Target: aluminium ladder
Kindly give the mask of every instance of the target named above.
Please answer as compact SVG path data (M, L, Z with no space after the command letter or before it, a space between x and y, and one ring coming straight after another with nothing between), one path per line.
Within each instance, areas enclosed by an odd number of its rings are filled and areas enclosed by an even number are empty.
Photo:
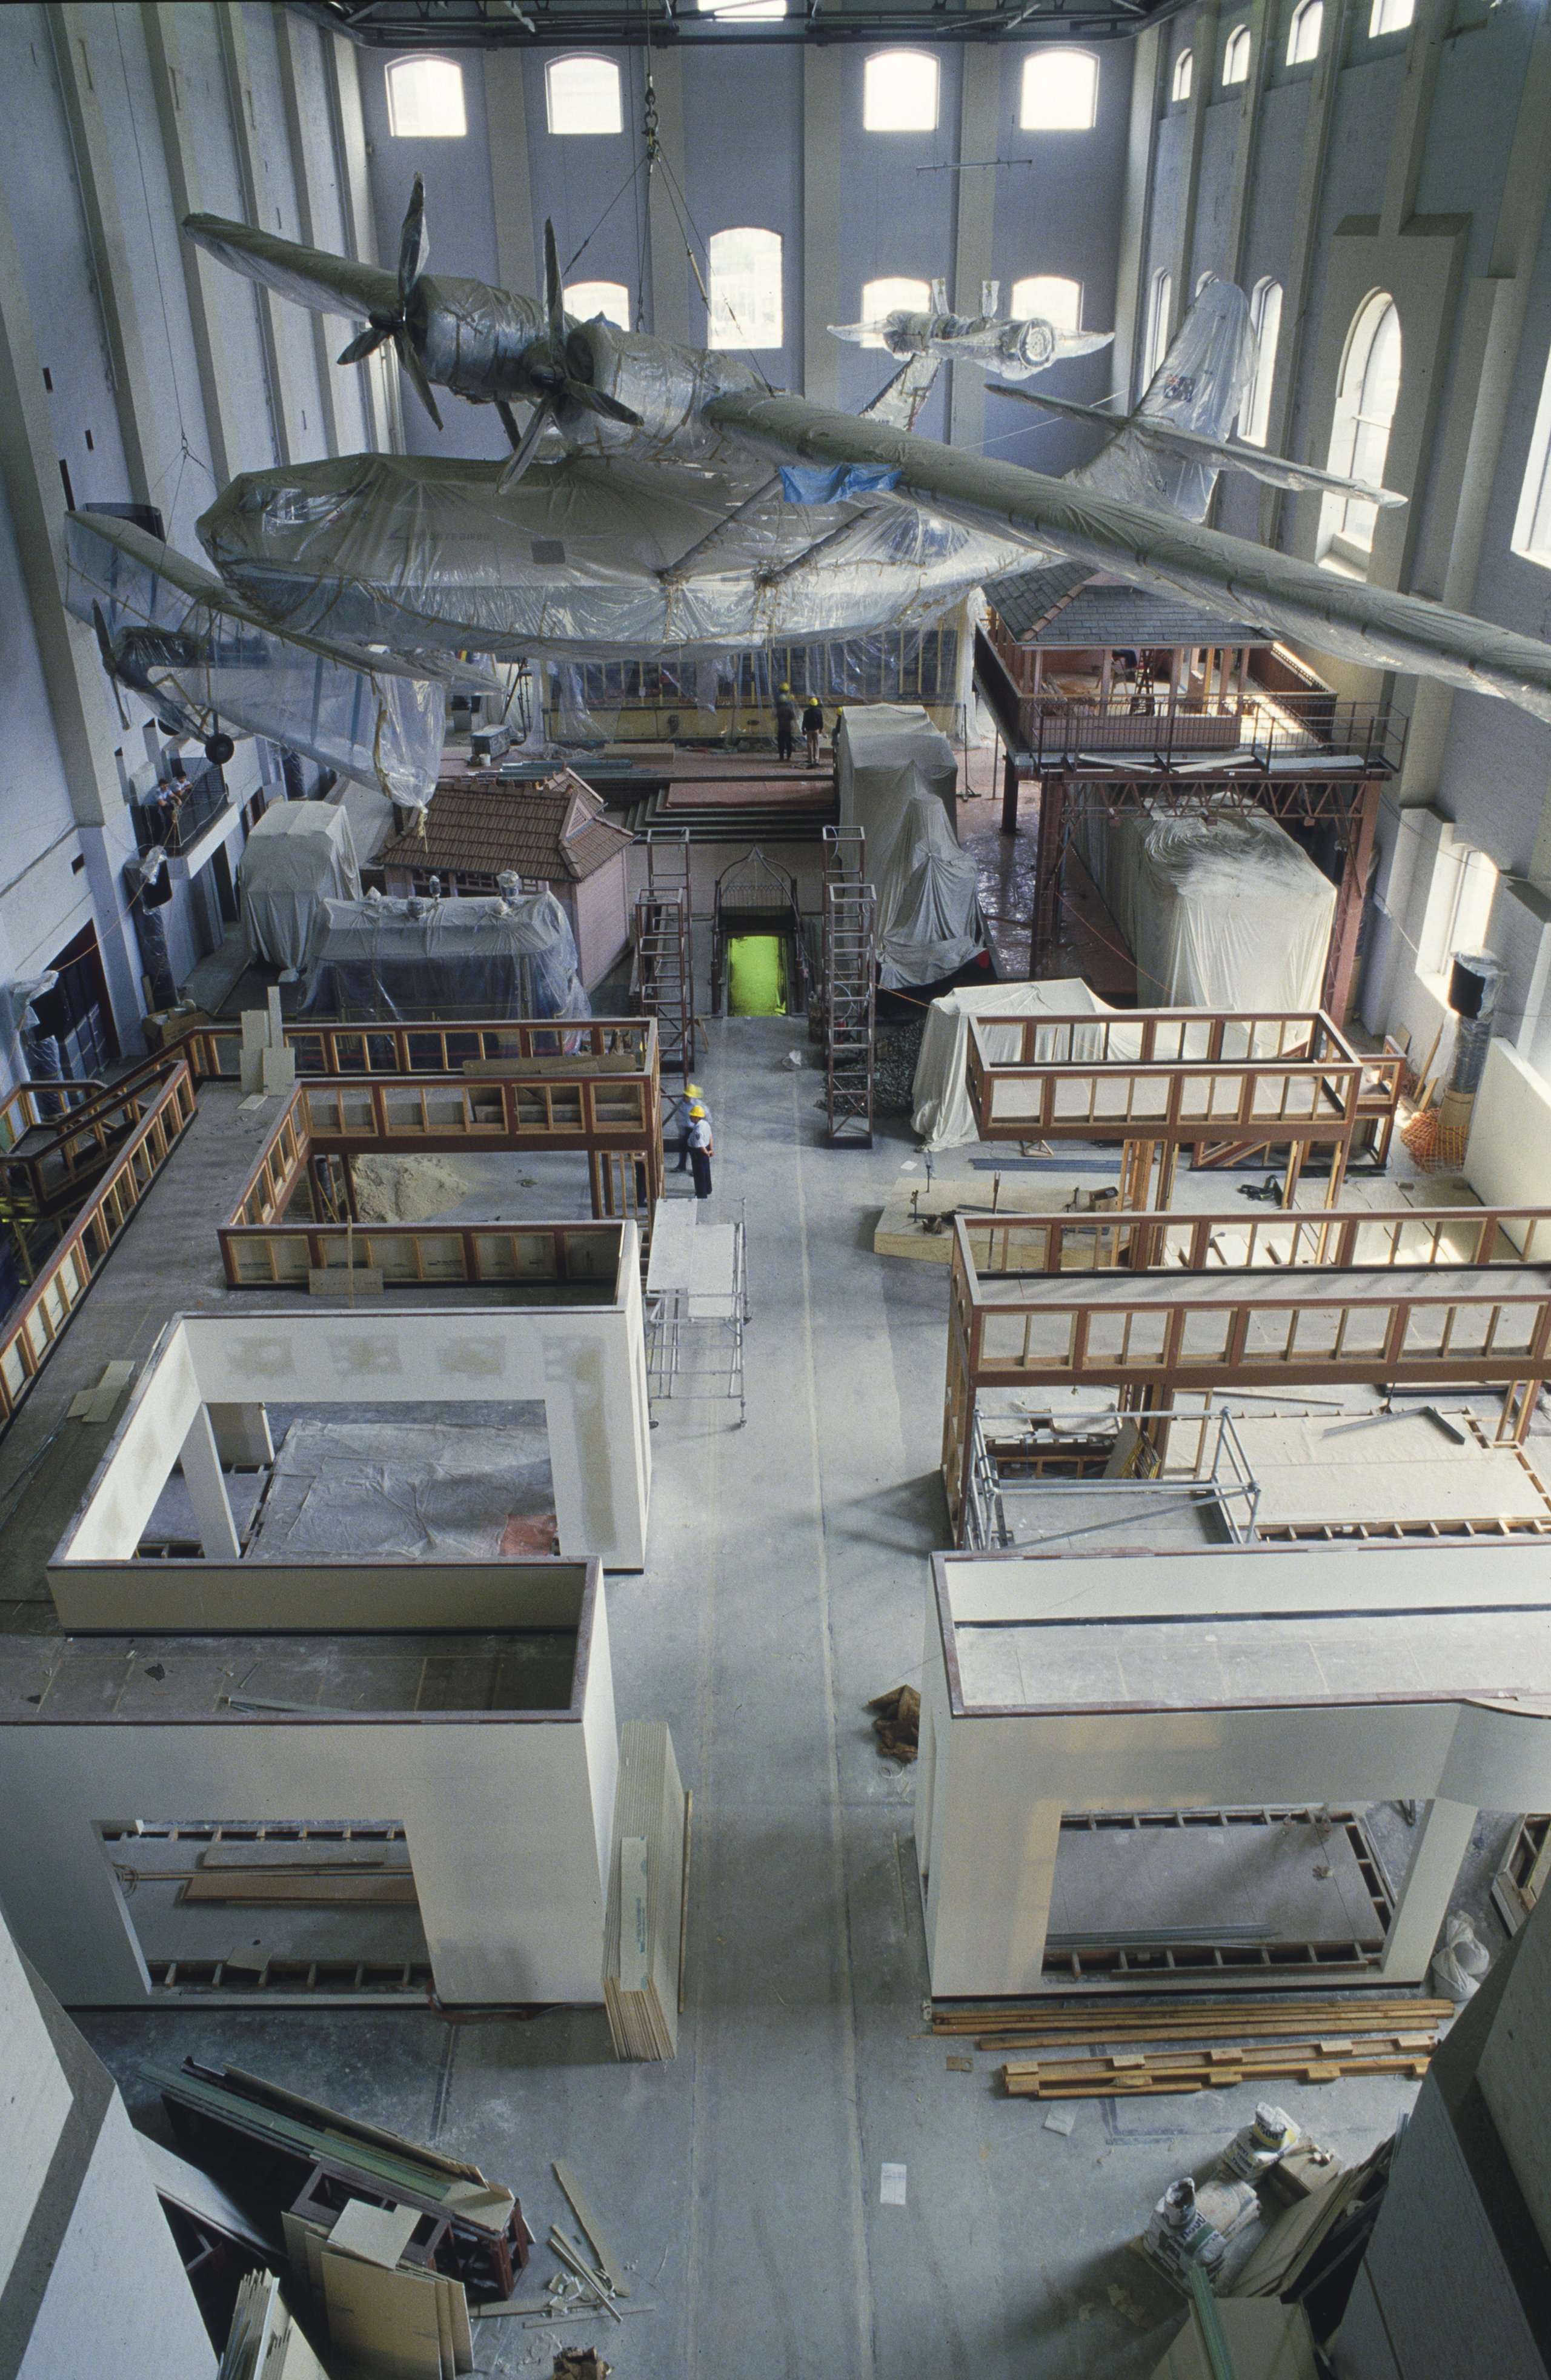
M825 1055L827 1145L872 1147L875 1056L876 899L873 886L865 880L865 844L861 829L824 829L823 1016Z

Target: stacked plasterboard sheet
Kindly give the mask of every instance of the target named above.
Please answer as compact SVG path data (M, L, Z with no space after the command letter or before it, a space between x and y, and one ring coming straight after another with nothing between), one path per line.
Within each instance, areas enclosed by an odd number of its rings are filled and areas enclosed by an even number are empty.
M219 2368L218 2380L325 2380L324 2369L287 2308L275 2275L262 2268L246 2275L239 2285L230 2330Z
M329 2340L353 2365L399 2380L450 2380L473 2369L471 2336L464 2286L425 2266L399 2262L422 2216L416 2206L378 2206L352 2197L330 2227L287 2210L283 2219L293 2271L305 2276L312 2301L324 2311Z
M620 2059L664 2060L676 2056L685 1863L685 1799L667 1727L662 1723L629 1722L621 1730L605 1940L605 1997L616 2054Z

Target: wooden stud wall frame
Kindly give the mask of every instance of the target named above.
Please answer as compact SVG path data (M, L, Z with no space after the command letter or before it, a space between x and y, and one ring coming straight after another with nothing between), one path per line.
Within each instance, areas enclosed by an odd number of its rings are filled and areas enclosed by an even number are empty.
M1265 1013L1155 1009L1068 1016L974 1017L969 1021L967 1083L982 1140L1122 1140L1123 1206L1145 1207L1154 1150L1160 1154L1155 1205L1168 1207L1179 1149L1190 1145L1198 1167L1234 1163L1260 1149L1289 1148L1282 1203L1289 1207L1306 1155L1318 1146L1331 1154L1325 1205L1335 1207L1354 1142L1369 1137L1380 1163L1387 1157L1404 1062L1398 1056L1367 1057L1355 1050L1324 1012Z
M959 1217L954 1224L942 1468L956 1543L961 1543L973 1447L973 1411L982 1390L1104 1386L1116 1390L1121 1409L1141 1412L1173 1403L1178 1395L1235 1387L1295 1391L1384 1384L1502 1390L1505 1402L1498 1437L1520 1443L1551 1365L1551 1262L1492 1264L1457 1257L1441 1234L1430 1241L1433 1251L1393 1263L1188 1270L1161 1259L1154 1271L1115 1267L1051 1272L1020 1262L1021 1218ZM1192 1233L1203 1218L1145 1216L1135 1227L1166 1235ZM1337 1234L1348 1221L1382 1223L1383 1218L1312 1218ZM1543 1219L1533 1210L1494 1210L1520 1216L1532 1231ZM1112 1217L1099 1228L1118 1232L1123 1225ZM1472 1210L1467 1222L1484 1228L1486 1219Z
M1551 1615L1544 1548L1532 1541L1490 1546L1212 1548L1140 1557L934 1555L926 1620L916 1836L934 1996L972 1998L1072 1990L1071 1959L1046 1957L1046 1937L1064 1814L1311 1811L1403 1798L1426 1803L1381 1943L1359 1959L1309 1957L1289 1968L1253 1948L1170 1968L1160 1959L1106 1979L1150 1990L1299 1984L1327 1990L1335 1979L1393 1987L1423 1978L1479 1809L1545 1809L1551 1788ZM1124 1936L1124 1905L1108 1921Z
M617 1752L605 1602L600 1564L555 1561L468 1564L453 1626L436 1577L412 1574L389 1621L362 1621L355 1604L312 1609L328 1633L262 1628L8 1640L0 1669L0 1788L8 1817L0 1838L0 1890L18 1942L61 1999L74 2006L171 2004L213 1998L247 2006L425 2000L428 1987L447 2003L599 2002ZM208 1842L213 1820L238 1844L347 1820L390 1822L409 1860L424 1950L383 1973L364 1950L360 1973L309 1972L306 1957L187 1961L164 1956L133 1906L135 1840L189 1828L187 1866ZM282 1928L283 1914L251 1908L233 1912L232 1943Z
M477 1151L585 1154L594 1217L634 1217L644 1237L663 1185L662 1128L653 1029L647 1067L630 1070L630 1053L474 1061L466 1073L311 1077L299 1083L275 1123L230 1219L217 1232L230 1287L307 1286L311 1269L380 1264L385 1285L435 1281L519 1281L525 1277L511 1231L359 1224L351 1164L362 1154L396 1156ZM290 1220L287 1209L303 1184L312 1184L324 1213Z

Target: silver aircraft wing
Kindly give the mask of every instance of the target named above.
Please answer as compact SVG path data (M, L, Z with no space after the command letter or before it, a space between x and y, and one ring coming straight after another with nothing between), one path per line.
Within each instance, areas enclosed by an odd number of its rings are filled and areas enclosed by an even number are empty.
M1065 557L1138 583L1182 592L1227 620L1252 620L1332 654L1377 668L1413 673L1474 693L1494 695L1551 722L1551 646L1421 599L1382 589L1068 478L1063 480L954 448L888 426L812 406L798 396L738 394L715 397L704 409L710 422L753 450L781 459L878 466L898 472L897 489L944 519L1010 530L1044 557Z
M206 214L187 217L182 227L189 237L226 266L314 311L366 319L374 314L392 314L401 303L397 281L391 272L286 239L240 223Z
M1240 470L1271 485L1295 492L1313 492L1365 500L1382 507L1398 507L1409 501L1398 492L1360 482L1231 441L1215 441L1166 423L1139 417L1128 418L1071 401L1052 398L1037 392L994 382L987 383L989 393L1008 397L1107 430L1112 435L1130 428L1146 445L1177 451L1186 459L1199 461L1214 468Z

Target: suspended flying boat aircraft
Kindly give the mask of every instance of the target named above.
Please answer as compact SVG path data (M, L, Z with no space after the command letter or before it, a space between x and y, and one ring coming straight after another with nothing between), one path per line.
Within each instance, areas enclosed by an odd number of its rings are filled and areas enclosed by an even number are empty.
M109 650L123 628L145 625L189 634L228 613L323 667L359 674L344 769L400 795L428 794L440 755L436 703L393 705L396 683L435 679L462 653L587 660L692 658L933 625L977 585L1058 560L1186 594L1227 620L1252 619L1325 651L1501 697L1551 721L1551 647L1420 600L1377 589L1200 526L1252 358L1245 299L1230 284L1205 284L1142 405L1093 461L1063 480L918 436L911 428L942 359L990 360L984 317L959 330L898 330L909 349L899 372L857 417L770 390L751 361L567 316L553 232L546 225L546 301L429 272L423 194L418 176L395 274L211 217L190 217L187 234L237 271L314 310L364 321L342 361L390 342L434 420L436 386L498 409L512 450L505 464L372 453L248 473L233 480L198 525L219 580L125 524L80 514L70 516L68 600L83 619L101 606ZM301 659L276 672L287 696L263 730L308 750ZM1382 492L1231 447L1228 455L1376 502ZM1024 364L1043 347L1022 329Z

